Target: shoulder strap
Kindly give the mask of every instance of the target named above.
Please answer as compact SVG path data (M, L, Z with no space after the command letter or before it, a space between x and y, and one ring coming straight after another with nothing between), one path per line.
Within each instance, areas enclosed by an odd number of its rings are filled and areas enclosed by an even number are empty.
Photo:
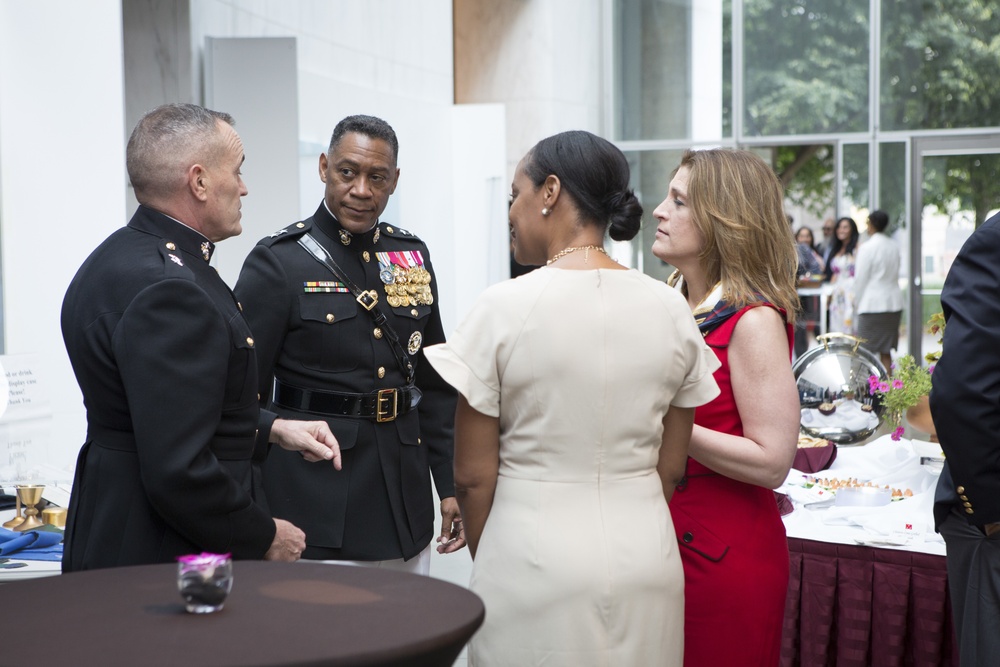
M343 283L354 296L357 302L370 314L376 325L385 333L385 337L392 349L398 365L406 380L406 385L413 385L414 371L412 361L400 342L398 336L389 324L385 314L377 307L378 295L375 290L364 291L343 272L326 249L311 235L307 232L298 239L298 243L315 259L329 269L339 281Z

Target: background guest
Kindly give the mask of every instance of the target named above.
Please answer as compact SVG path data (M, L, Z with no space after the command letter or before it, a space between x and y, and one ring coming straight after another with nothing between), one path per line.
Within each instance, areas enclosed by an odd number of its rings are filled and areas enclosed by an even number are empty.
M832 287L829 305L829 331L854 334L854 310L855 306L854 287L855 262L859 236L858 228L853 219L842 216L837 222L835 229L835 235L826 267L826 276Z
M832 248L834 237L835 221L832 217L828 217L823 221L821 229L822 236L820 240L815 244L815 248L824 261L824 264L828 262L829 256L829 252Z
M896 242L885 232L890 219L885 211L877 210L870 213L867 222L869 240L858 246L854 286L857 317L857 336L863 340L862 345L879 356L887 370L891 364L891 351L898 346L898 336L904 297L899 287L900 252Z
M752 152L717 149L685 153L670 183L668 196L653 212L658 224L652 252L678 269L670 279L686 298L701 330L722 365L714 375L722 393L714 401L696 409L685 478L669 503L681 548L685 577L685 666L754 665L774 667L778 662L789 570L787 542L773 491L784 482L795 454L799 424L798 395L790 365L792 328L797 302L795 287L796 250L783 213L783 188L772 170Z
M486 623L469 645L469 664L519 666L550 664L680 665L682 644L683 576L667 502L683 471L694 408L717 395L711 372L718 364L702 340L679 293L637 271L624 269L603 252L606 229L614 240L630 240L638 231L642 209L629 187L629 163L618 148L588 132L562 132L539 142L520 162L513 178L509 222L517 262L546 267L488 289L447 344L427 348L426 357L461 392L456 417L456 484L474 564L471 587L486 602Z
M795 234L795 239L798 245L808 250L810 259L807 263L806 267L811 275L822 274L825 272L825 262L818 250L813 241L814 238L812 230L808 227L804 226L798 229Z
M813 236L811 229L802 226L795 234L798 263L796 277L799 285L810 285L812 281L819 279L823 276L825 266L822 259L815 250L812 243ZM809 342L809 327L819 319L819 296L804 296L799 298L799 312L795 323L794 342L794 357L799 357L807 351ZM790 227L794 220L789 214L788 218Z

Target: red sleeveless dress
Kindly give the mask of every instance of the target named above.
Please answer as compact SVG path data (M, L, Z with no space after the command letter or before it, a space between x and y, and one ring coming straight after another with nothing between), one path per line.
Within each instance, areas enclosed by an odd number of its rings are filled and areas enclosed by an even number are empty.
M789 574L789 556L785 532L773 490L724 477L689 457L685 480L677 487L669 504L678 540L685 574L685 667L722 667L731 665L773 667L779 664L781 634ZM733 394L728 359L728 346L737 321L752 307L773 305L759 302L741 309L704 337L706 342L715 352L722 365L713 375L722 393L713 401L695 409L695 424L717 431L740 436L744 433ZM792 342L792 327L787 327L789 346Z

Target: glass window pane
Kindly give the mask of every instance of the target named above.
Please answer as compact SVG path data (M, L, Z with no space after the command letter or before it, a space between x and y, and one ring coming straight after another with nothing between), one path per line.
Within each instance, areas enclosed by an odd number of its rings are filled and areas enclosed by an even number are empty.
M722 138L724 100L723 76L732 69L724 66L723 0L615 0L614 72L616 104L614 136L621 140L684 139L714 141Z
M890 223L889 230L906 229L906 147L904 142L886 142L879 145L878 207L889 215Z
M869 107L869 0L842 0L836 3L825 0L747 0L744 5L744 135L749 136L764 136L867 131Z
M859 219L855 212L860 209L868 209L870 205L869 186L869 144L844 144L843 149L843 172L842 176L843 190L843 196L839 207L840 215L847 215Z
M995 109L1000 108L1000 49L996 49L996 35L1000 33L1000 14L995 3L978 0L882 0L880 113L882 130L904 130L983 127L996 125Z
M766 162L772 165L785 189L786 202L811 214L819 219L833 209L835 200L834 183L835 162L833 146L826 144L816 145L785 145L757 151Z

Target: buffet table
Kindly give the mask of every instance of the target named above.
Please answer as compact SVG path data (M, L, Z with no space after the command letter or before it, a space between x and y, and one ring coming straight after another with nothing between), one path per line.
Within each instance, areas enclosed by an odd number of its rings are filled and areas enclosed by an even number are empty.
M0 585L0 625L3 629L2 664L21 665L188 665L336 665L451 666L484 617L482 600L466 589L437 579L380 569L327 564L236 561L231 592L220 612L202 615L187 614L177 588L177 564L162 564L86 571Z
M780 664L784 666L949 666L958 664L952 628L943 539L933 531L932 507L934 490L940 470L940 448L934 443L904 440L896 442L885 436L861 447L840 447L831 468L811 475L794 469L782 489L793 501L794 511L785 517L791 569ZM842 480L851 478L913 493L882 506L838 505L822 484L822 478ZM810 484L809 478L820 478L819 484Z

